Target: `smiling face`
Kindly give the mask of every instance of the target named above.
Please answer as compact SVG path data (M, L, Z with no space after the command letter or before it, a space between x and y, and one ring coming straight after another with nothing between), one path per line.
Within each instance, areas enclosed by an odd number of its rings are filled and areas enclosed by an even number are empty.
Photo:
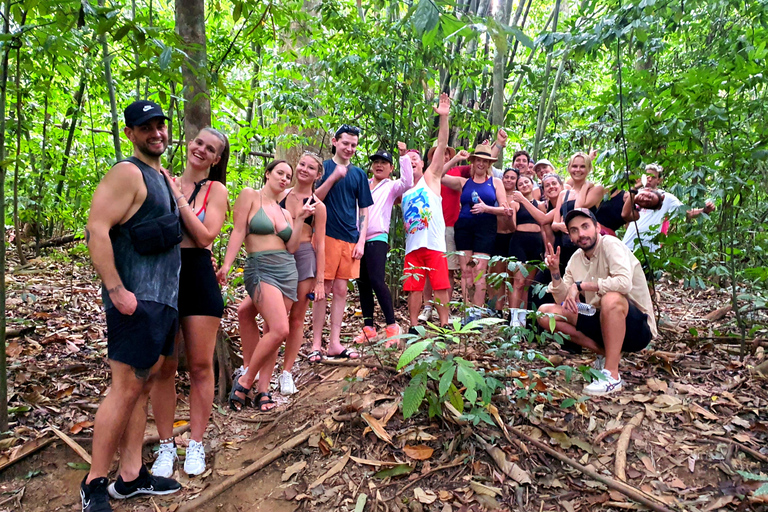
M646 188L651 189L657 189L660 184L661 180L659 176L659 172L652 168L647 168L645 172L647 177L646 180Z
M542 184L544 191L545 196L552 204L556 203L558 195L562 190L562 186L558 179L554 177L549 177L544 180Z
M528 157L524 154L520 154L514 159L513 163L513 167L517 168L519 170L527 169L529 161Z
M554 173L554 169L550 166L545 164L543 164L536 167L535 168L535 173L537 177L541 180L543 176L547 174Z
M591 219L585 216L578 215L569 221L568 226L568 232L573 243L586 252L591 250L595 246L599 232L597 228L597 224Z
M316 159L308 155L303 155L300 159L296 167L296 174L297 182L304 184L310 184L310 185L316 181L322 169L321 165L317 161Z
M635 198L635 204L642 208L651 209L656 209L660 205L661 199L658 194L654 192L649 189L643 189L638 192Z
M474 157L471 159L472 167L471 176L486 176L489 174L489 170L491 166L491 161L481 158Z
M416 182L423 176L423 171L424 163L419 153L415 151L408 151L407 155L411 161L414 173L414 178Z
M355 155L359 140L359 136L348 133L341 133L338 139L334 138L331 139L331 143L336 149L336 153L343 161L347 162Z
M371 163L371 168L374 178L378 181L388 179L393 169L393 165L387 161L380 158L375 158Z
M212 133L202 130L197 137L190 142L188 151L187 162L188 166L200 169L207 169L219 162L224 143Z
M282 192L287 188L291 181L293 172L290 165L284 162L281 162L270 171L267 172L266 177L266 186L277 192Z
M588 168L585 157L580 156L576 156L572 158L568 168L568 171L571 177L576 181L581 181L585 180L588 174Z
M518 179L518 174L511 170L507 170L504 175L502 179L503 185L506 191L509 192L516 190Z
M523 195L527 196L531 194L533 187L533 183L529 176L521 175L517 182L517 188Z
M162 156L168 145L168 132L165 119L161 117L156 117L139 126L126 127L124 132L128 138L139 152L149 157L154 158Z

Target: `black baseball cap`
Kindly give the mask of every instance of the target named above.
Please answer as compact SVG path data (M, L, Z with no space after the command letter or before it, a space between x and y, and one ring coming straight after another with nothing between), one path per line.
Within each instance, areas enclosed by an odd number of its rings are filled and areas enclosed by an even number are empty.
M141 126L151 119L158 117L161 117L170 121L170 118L163 114L162 108L158 104L148 100L139 100L133 102L125 109L124 114L125 123L127 127Z
M393 159L391 153L385 150L379 149L377 152L369 156L369 161L373 162L373 161L378 159L380 160L384 160L393 165Z
M564 219L564 222L567 226L571 220L578 216L587 217L591 219L596 223L598 222L595 216L589 209L583 208L575 208L567 213Z

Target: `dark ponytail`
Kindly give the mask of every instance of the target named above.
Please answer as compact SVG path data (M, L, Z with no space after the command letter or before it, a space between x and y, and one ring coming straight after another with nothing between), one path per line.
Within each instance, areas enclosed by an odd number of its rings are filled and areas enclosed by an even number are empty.
M218 181L226 186L226 173L230 152L230 147L228 139L226 135L220 131L211 127L204 127L201 131L205 131L214 135L222 142L222 149L220 153L220 158L218 162L212 166L209 172L208 179L212 181Z

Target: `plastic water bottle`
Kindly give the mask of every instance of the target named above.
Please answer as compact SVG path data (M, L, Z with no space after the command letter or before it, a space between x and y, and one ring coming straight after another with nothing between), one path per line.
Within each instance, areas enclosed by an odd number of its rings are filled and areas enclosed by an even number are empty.
M472 201L474 204L478 204L480 201L479 195L478 195L477 191L473 191L471 195Z
M587 303L578 302L577 307L578 313L585 316L594 316L596 312L596 308L592 305Z

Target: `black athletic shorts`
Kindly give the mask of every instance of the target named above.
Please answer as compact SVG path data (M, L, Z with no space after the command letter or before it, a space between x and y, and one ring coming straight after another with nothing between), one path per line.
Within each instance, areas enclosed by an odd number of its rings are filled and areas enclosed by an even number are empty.
M457 251L471 251L474 253L479 253L491 255L495 244L497 224L495 216L487 216L480 214L469 218L459 218L454 225L454 238Z
M124 363L136 369L149 369L157 362L160 356L168 356L172 354L174 349L174 340L179 326L178 313L173 307L151 301L138 300L136 309L132 315L122 315L115 306L106 310L108 349L108 355L109 359Z
M181 263L178 304L180 318L191 316L210 316L219 318L223 317L224 305L220 288L213 267L210 250L203 248L181 248Z
M493 251L490 256L510 257L509 251L510 245L510 241L514 234L515 233L496 233L495 243Z
M652 334L648 322L648 318L646 314L641 311L629 300L629 307L626 322L626 330L624 342L622 348L622 352L637 352L647 347L651 340ZM604 346L603 337L600 322L600 312L598 311L594 316L578 315L576 329L596 342L599 346Z
M541 232L534 232L516 231L510 241L509 250L509 255L515 257L519 262L541 261L544 248Z

